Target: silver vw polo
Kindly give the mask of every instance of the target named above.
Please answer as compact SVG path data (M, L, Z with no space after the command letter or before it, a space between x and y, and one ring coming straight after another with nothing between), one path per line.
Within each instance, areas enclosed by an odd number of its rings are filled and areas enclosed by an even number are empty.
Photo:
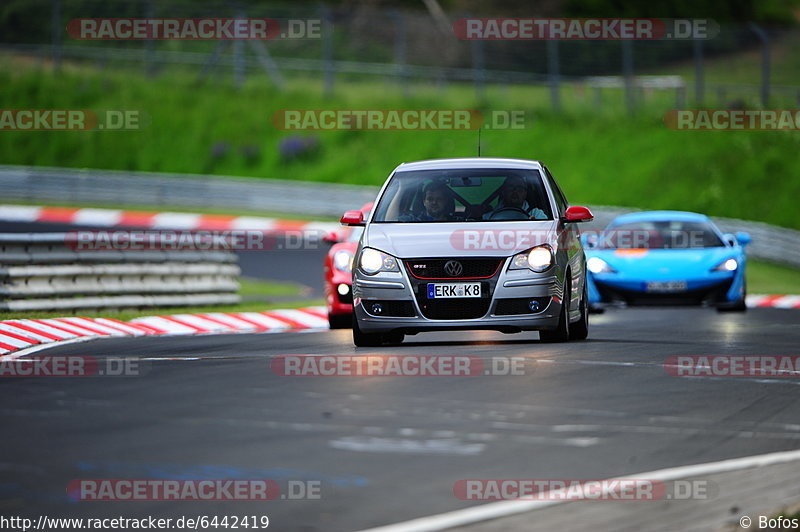
M576 222L590 221L594 217L586 207L570 206L548 169L538 161L500 158L459 158L403 163L395 169L383 186L367 220L360 211L347 211L340 221L347 226L365 226L353 263L353 338L356 346L375 346L402 342L405 335L428 331L483 329L512 333L537 330L542 341L562 341L586 339L588 329L585 259Z

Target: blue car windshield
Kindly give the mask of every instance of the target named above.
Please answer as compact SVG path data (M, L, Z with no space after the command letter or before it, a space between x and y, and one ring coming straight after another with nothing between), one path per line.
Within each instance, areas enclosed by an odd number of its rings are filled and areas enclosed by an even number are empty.
M553 220L548 193L538 170L514 169L442 169L444 170L401 171L394 174L376 208L372 223L459 222Z
M725 245L713 227L709 223L671 220L673 221L647 221L615 225L605 230L601 236L599 247L605 249L690 249L720 247Z

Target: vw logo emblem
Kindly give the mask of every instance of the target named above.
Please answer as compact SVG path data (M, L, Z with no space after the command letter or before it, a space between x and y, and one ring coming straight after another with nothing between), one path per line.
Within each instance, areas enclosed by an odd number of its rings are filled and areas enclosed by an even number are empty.
M460 262L453 260L449 260L444 266L444 271L452 277L460 276L463 272L463 266Z

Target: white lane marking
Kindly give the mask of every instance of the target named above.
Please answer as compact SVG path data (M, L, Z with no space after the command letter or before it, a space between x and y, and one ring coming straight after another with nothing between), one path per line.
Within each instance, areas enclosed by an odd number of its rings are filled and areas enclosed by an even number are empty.
M287 329L291 326L287 323L257 312L242 312L238 314L268 329Z
M114 226L119 225L121 219L124 212L120 210L108 209L82 208L77 211L73 218L73 223L78 224L104 226Z
M239 330L257 330L257 326L241 319L232 314L216 312L211 312L213 313L201 314L200 316L214 319L227 324L230 329Z
M327 320L316 315L304 311L300 309L282 309L278 310L269 311L271 314L285 317L301 323L312 328L329 328L329 324Z
M21 328L15 327L13 323L8 323L0 322L0 331L3 331L9 332L25 338L31 338L43 343L47 343L57 341L37 333L26 330ZM1 336L3 332L0 332Z
M152 324L152 326L158 329L167 331L169 334L178 335L194 334L198 332L197 329L168 320L158 316L149 316L131 320L132 324L141 323L147 325Z
M10 322L18 322L35 329L38 329L49 334L59 337L63 340L78 337L78 335L55 328L45 324L32 321L28 319L23 319L21 320L10 320Z
M567 502L560 500L546 500L526 501L515 500L495 502L486 504L364 530L360 532L433 532L523 513ZM800 450L793 450L693 465L670 468L609 479L610 481L629 479L668 481L698 476L715 474L800 460Z
M276 224L277 220L273 218L251 217L245 216L241 216L234 219L231 225L231 229L242 230L265 231L272 231Z
M0 219L10 221L33 222L38 221L42 207L36 206L4 205L0 205Z
M198 228L202 215L198 214L169 212L162 212L153 216L152 228L179 230L189 230Z
M344 437L329 441L328 445L334 449L361 452L381 453L451 455L470 456L480 454L487 446L481 443L465 443L457 439L438 439L418 440L353 436L351 437Z
M128 335L135 336L145 336L148 334L140 329L129 325L125 323L112 320L105 318L94 318L93 320L95 324L103 325L110 328L119 330Z
M786 296L774 302L773 305L776 308L788 309L792 308L796 308L800 303L800 296L792 295L794 296Z

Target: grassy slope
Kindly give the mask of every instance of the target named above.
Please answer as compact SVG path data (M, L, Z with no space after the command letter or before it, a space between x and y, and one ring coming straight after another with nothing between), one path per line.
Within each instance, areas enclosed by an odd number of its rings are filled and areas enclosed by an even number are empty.
M592 110L593 94L579 90L564 90L565 114L556 114L549 110L546 89L531 87L488 88L484 105L478 103L470 86L414 87L407 99L395 87L379 82L340 82L332 98L322 98L317 82L294 80L286 92L275 92L263 77L253 76L242 91L233 90L226 79L198 86L192 73L175 71L151 81L129 71L96 71L92 68L71 66L58 77L12 58L0 58L0 108L48 108L141 109L152 118L146 130L133 132L4 132L0 150L0 160L6 163L177 172L191 172L371 184L379 184L393 166L402 161L434 157L475 155L476 132L381 132L341 131L316 133L321 145L314 157L286 163L279 158L277 142L290 134L271 125L273 111L286 108L449 108L524 109L530 121L524 130L486 131L483 135L483 155L539 158L548 163L573 203L611 204L704 211L708 214L757 219L789 227L800 227L794 201L800 194L796 153L800 147L800 134L763 132L675 132L663 127L662 112L671 106L673 95L647 95L639 115L627 118L613 93L604 94L607 105L600 114ZM240 150L247 145L259 146L262 156L249 164ZM211 147L222 141L232 146L229 154L215 160Z

